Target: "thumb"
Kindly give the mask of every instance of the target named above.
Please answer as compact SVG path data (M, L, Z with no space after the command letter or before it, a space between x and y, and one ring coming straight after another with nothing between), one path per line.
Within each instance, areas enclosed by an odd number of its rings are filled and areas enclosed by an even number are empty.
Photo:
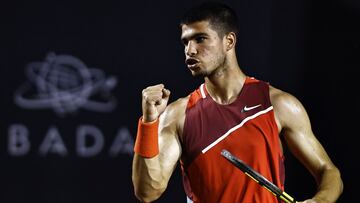
M162 98L166 100L168 100L171 92L170 91L170 90L164 88L162 91L163 93Z

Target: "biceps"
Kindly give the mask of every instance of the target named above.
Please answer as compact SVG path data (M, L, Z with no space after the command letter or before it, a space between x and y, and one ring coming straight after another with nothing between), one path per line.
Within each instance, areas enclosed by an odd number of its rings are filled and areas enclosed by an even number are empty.
M160 153L159 155L160 163L162 170L162 174L165 178L169 179L174 170L179 159L181 154L181 146L178 137L176 133L172 133L166 130L162 130L159 136L159 149Z
M288 147L290 150L299 160L313 175L317 175L320 170L328 164L332 164L330 160L324 149L311 130L303 131L289 131L284 134Z

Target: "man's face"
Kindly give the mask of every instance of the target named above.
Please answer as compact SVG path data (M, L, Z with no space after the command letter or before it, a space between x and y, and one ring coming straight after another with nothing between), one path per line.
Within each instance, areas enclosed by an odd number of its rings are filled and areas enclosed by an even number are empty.
M212 74L216 69L224 64L226 56L225 55L226 51L223 38L220 38L215 30L211 26L208 21L200 21L190 24L186 24L182 25L182 32L181 39L184 45L184 50L186 59L185 62L192 73L193 76L208 76Z

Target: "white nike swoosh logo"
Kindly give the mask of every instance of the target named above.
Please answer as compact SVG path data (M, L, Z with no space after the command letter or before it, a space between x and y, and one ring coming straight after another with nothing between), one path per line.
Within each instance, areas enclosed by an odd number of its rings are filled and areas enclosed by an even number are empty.
M260 104L253 106L249 107L245 106L243 109L244 112L249 111L253 109L257 108L261 106L261 104Z

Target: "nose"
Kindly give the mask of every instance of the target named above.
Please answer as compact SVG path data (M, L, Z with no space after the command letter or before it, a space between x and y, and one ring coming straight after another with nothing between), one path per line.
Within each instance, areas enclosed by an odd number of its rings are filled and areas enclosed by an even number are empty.
M190 40L185 48L185 54L189 56L195 56L197 54L197 50L195 45L194 42L191 41Z

